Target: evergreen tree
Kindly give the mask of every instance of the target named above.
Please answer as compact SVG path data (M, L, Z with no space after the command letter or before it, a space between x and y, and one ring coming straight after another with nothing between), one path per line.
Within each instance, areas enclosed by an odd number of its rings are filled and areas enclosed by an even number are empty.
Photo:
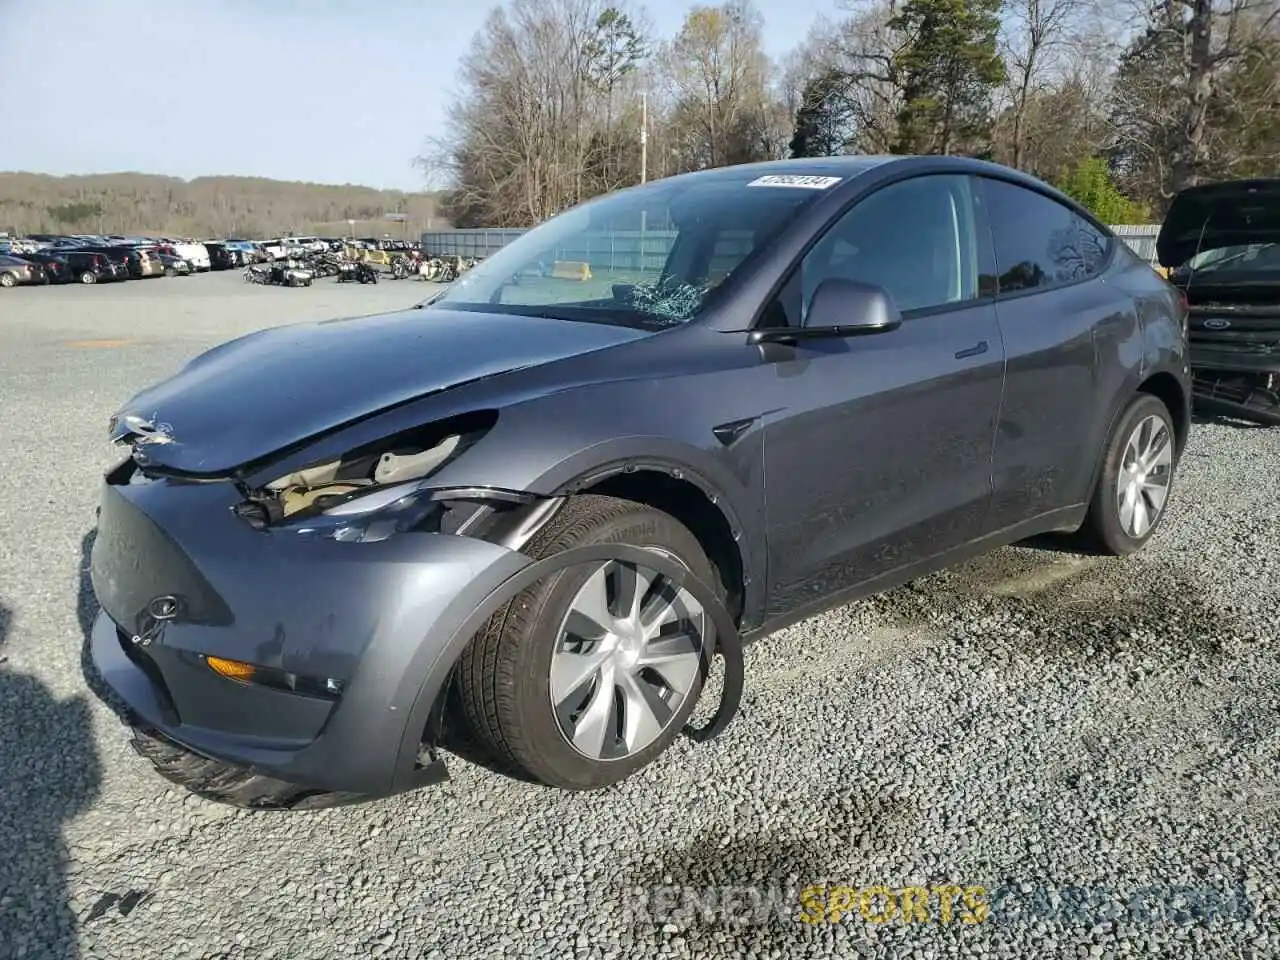
M850 113L844 102L842 87L843 79L839 72L829 69L808 81L804 88L801 104L795 116L795 130L790 145L790 156L794 158L829 156L835 156L844 152L848 139L846 133Z
M967 153L981 155L988 151L991 126L991 98L993 89L1007 78L1005 66L996 46L1002 0L905 0L889 24L892 30L910 39L893 59L893 72L898 78L903 100L898 117L898 135L892 150L896 153L937 154Z

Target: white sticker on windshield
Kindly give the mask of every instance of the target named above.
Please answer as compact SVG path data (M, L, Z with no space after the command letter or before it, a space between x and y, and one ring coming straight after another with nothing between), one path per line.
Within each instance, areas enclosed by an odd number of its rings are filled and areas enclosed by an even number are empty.
M820 190L829 188L842 181L841 177L805 175L766 175L748 183L748 187L763 186L789 187Z

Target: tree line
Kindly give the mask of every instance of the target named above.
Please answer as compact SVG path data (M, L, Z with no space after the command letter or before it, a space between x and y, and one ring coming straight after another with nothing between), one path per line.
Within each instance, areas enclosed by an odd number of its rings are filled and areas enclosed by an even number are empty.
M70 233L163 235L204 238L223 237L263 238L289 234L346 235L350 229L360 236L414 237L435 224L437 196L427 193L405 193L348 185L328 185L248 177L214 176L190 180L139 173L101 174L59 177L29 173L0 173L0 230L16 235L32 233ZM385 220L386 213L405 213L407 222Z
M624 0L509 0L490 14L459 66L459 94L450 105L446 132L430 141L419 163L446 186L440 209L457 226L527 227L587 198L648 179L739 162L855 153L956 154L995 160L1060 186L1110 224L1158 220L1177 190L1208 180L1275 174L1280 156L1280 0L848 0L816 25L805 42L777 61L764 54L764 20L753 0L692 6L675 37L657 37L643 9Z

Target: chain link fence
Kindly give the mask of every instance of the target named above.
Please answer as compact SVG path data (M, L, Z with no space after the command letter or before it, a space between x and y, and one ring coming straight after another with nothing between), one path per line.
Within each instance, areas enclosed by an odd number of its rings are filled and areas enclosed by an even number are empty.
M556 260L603 262L607 249L609 266L622 269L646 266L656 257L664 257L675 235L667 231L653 230L642 233L612 233L601 236L600 245L594 247L589 239L578 249L556 251ZM421 235L422 248L426 253L436 256L453 256L481 259L490 256L526 231L518 228L481 228L429 231ZM1156 266L1155 243L1159 225L1115 225L1111 228L1136 254Z

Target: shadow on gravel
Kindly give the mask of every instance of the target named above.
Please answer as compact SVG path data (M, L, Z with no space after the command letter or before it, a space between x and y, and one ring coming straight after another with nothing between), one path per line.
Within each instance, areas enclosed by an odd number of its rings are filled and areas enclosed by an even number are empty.
M622 944L624 956L652 955L679 937L683 956L733 955L733 946L750 947L753 957L788 956L789 950L812 942L822 928L815 924L826 901L821 895L800 899L806 888L834 887L867 880L869 862L914 842L915 810L909 798L860 794L853 788L829 796L817 807L826 814L815 822L811 801L797 802L796 819L779 830L753 834L702 833L687 844L623 864L624 887L609 908L620 912L627 941Z
M950 628L946 614L961 596L979 608L971 613L994 618L1010 636L1009 652L1043 661L1081 665L1104 663L1125 656L1159 659L1170 665L1186 666L1190 658L1210 663L1223 655L1222 636L1246 631L1231 612L1214 604L1200 584L1177 569L1149 568L1140 584L1133 581L1123 559L1081 557L1079 562L1056 560L1043 554L1005 550L990 553L885 596L883 611L902 626L923 626L940 617L942 629Z
M0 603L0 856L0 956L67 960L78 956L75 919L66 887L69 857L61 834L65 822L85 810L97 797L101 779L88 702L83 695L58 701L36 677L13 672L5 661L5 645L12 623L12 610Z
M77 615L82 637L80 658L82 674L89 689L121 719L127 721L128 717L125 706L103 680L93 664L91 652L91 636L93 623L99 609L90 579L90 562L92 550L96 537L96 529L91 529L82 539L78 571L77 602Z
M1246 430L1255 429L1276 429L1269 425L1223 415L1194 412L1191 419L1192 426L1199 426L1211 425L1228 427L1234 429Z
M1104 551L1088 542L1085 537L1059 533L1049 533L1040 535L1018 542L1012 546L1043 551L1047 553L1064 554L1085 557L1101 557L1106 555Z

